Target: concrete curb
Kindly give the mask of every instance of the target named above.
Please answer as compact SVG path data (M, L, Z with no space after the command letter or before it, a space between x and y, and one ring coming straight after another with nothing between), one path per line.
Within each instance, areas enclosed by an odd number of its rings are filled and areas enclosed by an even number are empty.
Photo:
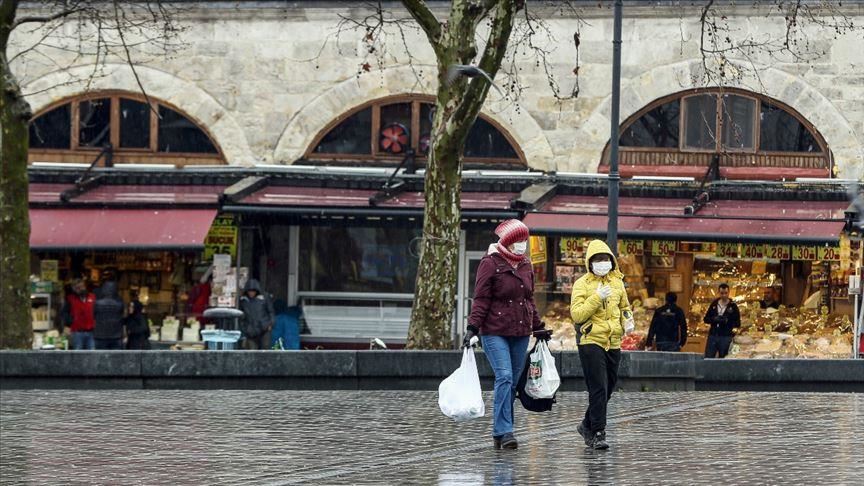
M0 385L4 389L104 388L213 389L384 389L435 390L442 379L458 367L462 354L458 351L156 351L0 351ZM623 352L618 387L624 391L731 390L852 391L864 392L864 360L706 360L695 353ZM583 376L578 352L553 352L562 380L562 390L584 390ZM476 354L480 376L485 389L491 389L493 374L482 352Z

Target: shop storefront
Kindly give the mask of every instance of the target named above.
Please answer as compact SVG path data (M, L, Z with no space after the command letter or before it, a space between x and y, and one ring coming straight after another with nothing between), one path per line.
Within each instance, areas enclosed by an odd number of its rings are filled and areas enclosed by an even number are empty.
M222 209L240 216L243 228L259 228L253 232L258 257L241 256L241 261L250 261L251 274L262 275L266 290L301 308L305 330L301 337L304 348L369 348L371 339L378 338L391 347L403 347L407 336L413 302L422 233L423 192L406 191L372 203L379 191L372 189L291 186L274 184L238 198ZM470 304L474 269L494 236L492 230L501 220L520 216L510 206L510 201L518 194L511 191L494 192L488 191L462 192L463 228L460 244L459 298L453 324L454 336L462 331Z
M846 201L714 201L691 216L683 215L688 199L621 198L619 258L637 323L637 331L625 337L624 349L643 349L654 309L662 305L666 292L675 292L688 320L688 339L684 351L704 353L709 327L702 320L721 283L729 284L731 296L741 309L742 324L728 357L749 358L847 358L852 356L853 308L847 294L849 276L860 270L862 258L861 243L847 237ZM593 237L605 238L607 202L604 197L562 195L552 199L537 211L526 214L525 222L548 249L549 259L534 265L539 289L537 298L547 323L555 329L554 346L561 349L575 349L575 335L568 311L573 282L585 273L584 249Z
M60 194L73 188L74 184L31 184L31 298L35 347L49 346L66 347L69 343L57 332L61 325L63 304L71 292L71 282L80 278L97 297L106 280L117 282L120 298L127 303L136 298L144 305L154 346L201 343L197 331L202 323L197 323L195 332L182 333L183 323L190 325L202 317L189 300L190 294L199 285L216 252L234 253L234 244L226 244L223 217L217 217L218 196L225 186L176 186L104 185L78 195L71 203L61 201Z

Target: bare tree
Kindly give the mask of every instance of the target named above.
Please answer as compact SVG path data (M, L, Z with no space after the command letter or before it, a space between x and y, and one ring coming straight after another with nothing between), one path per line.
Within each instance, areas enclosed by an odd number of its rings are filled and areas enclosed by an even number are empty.
M0 5L0 81L2 85L0 96L0 215L0 348L28 348L32 339L29 291L30 264L27 166L29 142L29 123L32 113L13 71L15 62L30 57L42 59L52 64L54 70L65 70L84 58L95 66L90 77L99 75L99 68L111 60L122 59L135 71L133 52L140 46L154 44L166 50L175 45L181 30L172 20L171 10L161 2L130 2L87 0L45 0L27 3L26 13L18 0L1 0ZM17 53L10 57L10 39L14 33L28 29L36 40L31 46L17 46ZM51 51L74 51L74 60L64 65L58 65ZM77 35L70 36L61 30L71 28ZM69 74L68 82L81 82ZM146 97L146 91L139 81L139 86Z

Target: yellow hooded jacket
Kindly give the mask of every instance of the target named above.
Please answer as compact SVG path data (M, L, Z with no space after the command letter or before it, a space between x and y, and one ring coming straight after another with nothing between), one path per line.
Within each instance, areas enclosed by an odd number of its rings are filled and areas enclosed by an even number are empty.
M623 281L624 274L620 272L616 258L604 241L594 240L588 244L585 261L588 272L578 279L573 286L570 309L572 319L582 334L580 345L595 344L606 349L620 349L622 337L624 333L622 315L626 312L629 316L631 309ZM612 258L613 268L607 275L600 277L591 272L589 261L591 257L601 253L608 253ZM596 293L598 286L608 284L612 289L612 293L604 302Z

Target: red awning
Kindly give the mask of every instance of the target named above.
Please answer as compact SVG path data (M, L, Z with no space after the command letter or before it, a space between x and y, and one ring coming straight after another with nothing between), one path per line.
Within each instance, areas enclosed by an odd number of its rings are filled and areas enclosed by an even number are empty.
M221 185L101 185L80 194L71 201L77 204L117 205L129 204L175 204L218 205L219 198L226 187ZM38 183L31 183L29 189L29 203L60 203L60 194L65 190L74 189L74 184Z
M114 249L122 248L139 249L197 249L203 247L203 242L216 215L216 210L204 209L65 209L30 209L31 228L30 245L33 249Z
M690 217L683 214L689 200L649 198L620 198L618 228L619 237L693 240L700 241L745 241L812 244L836 242L845 225L844 210L849 204L841 202L769 201L714 201ZM543 207L543 212L528 213L524 221L534 233L601 236L606 234L608 222L606 197L557 196Z
M242 199L239 204L265 206L314 207L372 208L368 200L378 192L373 190L284 186L271 186L262 189ZM462 192L462 208L466 210L489 210L510 211L510 200L517 196L517 193ZM423 192L404 192L396 195L377 204L376 208L399 209L416 209L423 208L425 204Z

